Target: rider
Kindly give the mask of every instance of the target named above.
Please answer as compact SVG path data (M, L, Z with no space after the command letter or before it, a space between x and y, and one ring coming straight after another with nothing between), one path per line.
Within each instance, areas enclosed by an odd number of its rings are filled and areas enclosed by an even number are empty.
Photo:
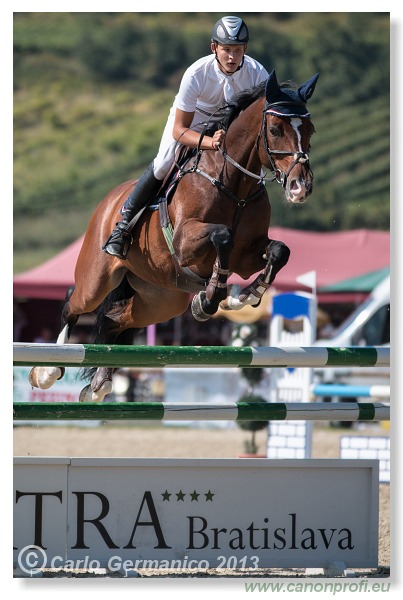
M218 123L222 120L224 107L236 94L256 86L268 78L267 70L258 62L245 54L249 37L248 28L242 19L235 16L225 16L217 21L212 30L211 39L211 54L198 60L187 69L183 77L168 118L162 138L157 156L140 178L127 200L122 211L123 216L102 248L106 253L125 260L131 242L130 223L134 216L153 199L174 162L175 152L178 142L188 147L197 148L205 122L208 120L208 129L216 132L204 135L200 146L202 150L218 150L225 136L224 130L218 128Z

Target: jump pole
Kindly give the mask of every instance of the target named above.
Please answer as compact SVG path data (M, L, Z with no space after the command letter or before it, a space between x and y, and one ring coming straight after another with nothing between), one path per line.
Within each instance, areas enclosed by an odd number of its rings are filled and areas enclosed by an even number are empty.
M326 384L325 384L313 385L311 392L313 397L319 396L323 397L329 396L351 398L364 397L379 398L390 398L390 386L384 385L363 386L357 385Z
M325 367L342 367L346 366L367 367L379 367L390 366L390 348L377 346L336 348L328 347L245 347L210 346L195 347L189 346L151 346L76 344L34 344L18 342L14 344L13 362L15 366L55 366L128 367L209 367Z
M241 402L221 404L203 404L146 402L126 403L105 403L83 402L61 403L22 402L14 404L14 420L84 420L88 419L105 420L142 420L165 421L214 420L239 421L271 421L286 420L327 421L332 420L355 421L384 421L390 420L390 405L379 403L288 403L265 403Z

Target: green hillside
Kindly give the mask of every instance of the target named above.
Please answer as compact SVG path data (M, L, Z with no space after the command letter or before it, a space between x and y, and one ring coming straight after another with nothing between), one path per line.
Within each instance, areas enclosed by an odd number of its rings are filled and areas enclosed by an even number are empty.
M61 250L83 233L94 207L112 187L141 173L156 153L166 117L184 71L191 62L208 53L211 26L222 14L214 13L56 13L14 13L14 267L17 272L33 267ZM274 184L268 187L273 207L273 224L301 229L332 231L362 227L389 230L389 15L379 13L243 13L252 34L248 53L262 62L268 70L275 68L279 79L293 79L300 83L318 71L322 73L310 107L317 134L312 139L312 166L315 174L314 191L309 203L301 208L285 205L280 187Z

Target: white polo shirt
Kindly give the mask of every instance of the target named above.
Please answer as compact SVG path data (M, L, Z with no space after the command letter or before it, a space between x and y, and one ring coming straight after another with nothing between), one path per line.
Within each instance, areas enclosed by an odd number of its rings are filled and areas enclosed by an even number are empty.
M191 127L197 131L201 131L202 125L211 115L224 106L237 94L258 85L269 77L265 68L257 61L246 55L241 69L231 75L225 75L220 69L214 53L198 60L187 69L183 76L178 93L175 98L171 111L172 115L177 108L186 112L196 112ZM213 116L213 120L222 120L223 113Z
M243 67L232 75L227 75L220 71L214 53L193 63L185 72L180 85L179 91L170 110L169 116L162 137L158 153L153 162L154 176L162 181L173 164L176 149L179 145L173 137L173 130L176 108L186 112L195 113L191 126L192 130L201 132L206 121L214 122L222 120L225 111L215 113L218 109L222 108L237 94L260 84L268 78L268 73L262 65L250 57L245 55Z

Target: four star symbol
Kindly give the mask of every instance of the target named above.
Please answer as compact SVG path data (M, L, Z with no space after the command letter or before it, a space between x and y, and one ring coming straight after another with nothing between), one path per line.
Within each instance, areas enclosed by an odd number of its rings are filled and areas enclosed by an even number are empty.
M208 490L208 492L203 494L199 493L195 490L190 493L184 493L180 488L179 492L171 493L167 490L161 494L163 501L170 501L171 496L175 496L177 497L176 501L178 502L180 501L184 502L185 496L190 496L192 502L194 501L199 502L199 496L205 496L205 501L212 501L215 494Z

